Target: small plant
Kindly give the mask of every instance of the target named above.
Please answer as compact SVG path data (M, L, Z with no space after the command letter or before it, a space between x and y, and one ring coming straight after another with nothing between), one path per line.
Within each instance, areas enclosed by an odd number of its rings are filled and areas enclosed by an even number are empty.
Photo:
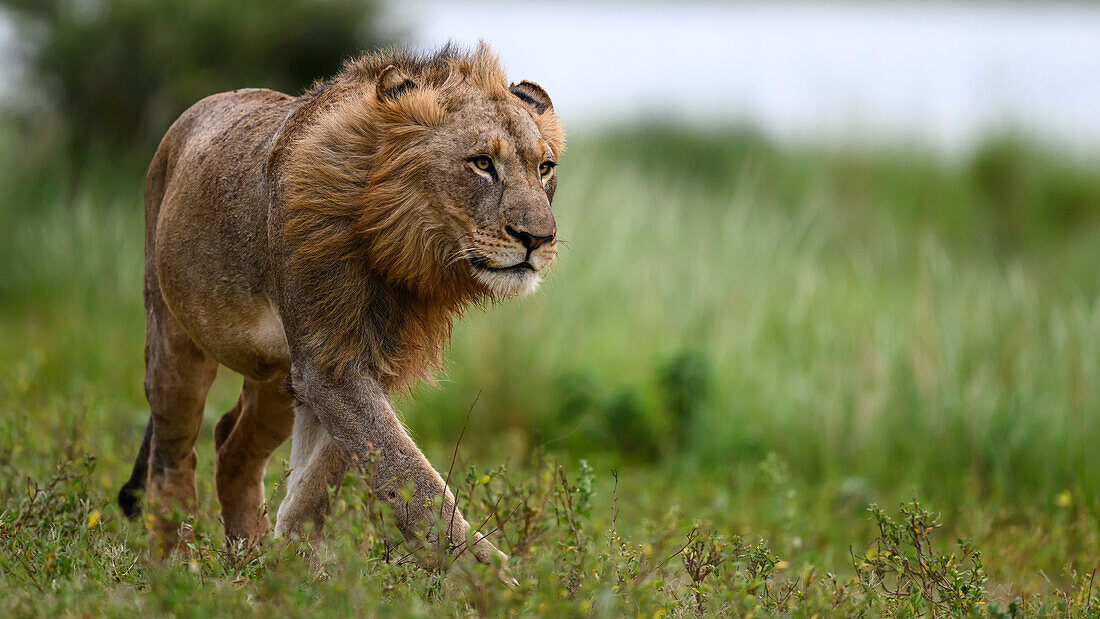
M556 504L554 508L559 524L564 523L570 533L559 541L559 548L561 552L561 576L571 600L583 582L583 569L590 540L584 529L590 509L593 492L594 473L590 466L582 459L576 484L570 484L565 468L560 465L557 469L560 488L556 495Z
M724 559L723 555L715 542L715 535L696 536L685 548L682 554L682 558L685 571L692 581L691 589L695 603L695 611L700 617L705 611L703 585L708 576L717 571Z
M932 534L942 526L938 516L926 510L915 500L900 506L900 519L895 520L876 504L870 505L869 510L879 530L879 536L859 555L852 553L854 567L861 586L884 595L900 611L917 614L967 614L979 609L984 603L986 576L979 551L969 541L959 539L957 552L942 555L933 545Z
M574 490L576 494L576 512L586 518L591 517L592 500L595 494L593 488L595 481L595 475L594 470L584 458L579 461L579 469Z

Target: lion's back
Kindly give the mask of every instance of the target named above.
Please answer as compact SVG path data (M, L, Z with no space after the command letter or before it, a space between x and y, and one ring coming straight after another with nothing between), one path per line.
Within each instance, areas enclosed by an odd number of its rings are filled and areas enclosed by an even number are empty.
M232 160L248 153L273 138L282 122L294 107L296 99L278 91L250 88L210 95L197 102L182 113L166 132L159 145L149 169L146 187L162 173L164 182L180 167L192 169L201 164L206 167L233 165Z

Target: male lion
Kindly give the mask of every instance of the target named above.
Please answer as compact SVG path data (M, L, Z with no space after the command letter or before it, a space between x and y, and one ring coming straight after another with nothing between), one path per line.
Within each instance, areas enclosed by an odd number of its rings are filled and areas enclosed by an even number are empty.
M509 86L494 54L484 44L472 53L447 47L427 58L392 50L349 61L335 78L298 97L260 88L213 95L193 105L169 128L150 165L145 188L146 224L144 293L147 325L145 389L152 413L131 478L118 494L121 507L131 517L140 513L139 490L154 501L156 531L171 551L188 532L170 517L173 507L193 511L196 498L194 445L201 426L205 399L219 363L241 373L245 379L238 403L216 424L216 486L228 538L255 541L270 525L262 513L264 465L274 449L293 434L287 495L277 513L276 536L319 534L328 509L328 486L340 482L350 462L369 476L373 492L391 505L402 534L456 549L470 543L477 561L508 560L488 540L471 531L445 484L404 430L386 395L430 375L438 367L453 319L470 303L531 293L556 253L556 224L550 208L565 137L548 96L538 85L525 81ZM442 512L446 539L431 536ZM442 510L431 508L441 495Z

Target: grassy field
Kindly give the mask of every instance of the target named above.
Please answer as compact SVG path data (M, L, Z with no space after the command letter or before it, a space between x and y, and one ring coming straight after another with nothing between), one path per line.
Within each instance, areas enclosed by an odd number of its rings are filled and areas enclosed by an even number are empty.
M512 555L518 589L496 587L491 572L459 564L447 573L416 568L383 510L350 478L337 496L328 544L315 552L269 543L254 549L224 548L214 499L211 431L218 416L233 405L241 379L225 371L212 391L200 444L198 543L190 558L162 562L151 556L141 523L128 523L111 502L137 451L147 416L142 390L142 157L89 148L77 158L7 126L0 134L0 519L0 615L65 615L350 614L757 615L1096 614L1100 600L1093 581L1100 552L1100 186L1097 164L1010 139L992 140L965 157L936 156L908 146L833 149L811 144L779 147L745 130L703 135L660 126L573 136L555 206L565 247L552 274L535 297L471 312L457 326L442 387L399 396L396 403L435 467L445 470L472 405L452 479L468 516ZM288 450L282 447L269 467L270 512L276 509Z

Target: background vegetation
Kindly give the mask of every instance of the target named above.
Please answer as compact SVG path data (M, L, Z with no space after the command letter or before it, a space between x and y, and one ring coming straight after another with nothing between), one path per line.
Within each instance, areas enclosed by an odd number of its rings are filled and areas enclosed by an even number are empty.
M0 0L23 34L23 52L33 78L28 95L47 108L34 107L30 115L39 120L45 111L61 125L59 134L75 149L90 141L105 142L112 148L154 149L167 126L188 106L209 94L247 86L263 86L297 94L319 77L321 69L335 67L349 54L387 42L378 27L379 5L375 0L297 0L278 2L251 0Z
M1100 607L1094 582L1100 533L1100 278L1100 181L1096 162L1012 137L993 138L965 156L947 157L905 145L868 148L776 144L746 129L703 133L654 123L572 136L555 207L565 245L554 272L534 298L472 312L457 325L443 387L402 395L396 402L432 462L444 469L461 434L454 479L461 504L514 556L515 591L493 585L491 572L460 566L443 576L411 565L385 512L351 479L338 494L329 545L318 555L269 543L255 550L223 547L212 481L212 423L234 403L240 379L226 371L214 387L199 448L199 541L191 558L161 562L151 555L140 523L128 523L110 502L135 456L148 413L141 390L143 329L141 179L154 134L193 97L248 82L295 90L335 67L351 32L346 19L317 19L340 45L285 75L266 51L298 36L293 15L350 15L342 4L299 2L284 15L241 3L242 20L258 19L255 51L226 54L247 67L227 67L199 52L174 74L150 60L150 80L116 111L97 111L95 79L84 96L47 90L48 112L33 118L8 114L0 128L0 427L0 614L232 614L395 613L714 614L1088 614ZM78 27L54 13L32 12L44 42L66 29L112 40L133 32L111 68L157 41L156 27L186 33L152 17L147 4L102 2L104 21ZM83 46L52 42L63 70L120 78L78 58ZM288 453L285 445L272 460L267 485L275 512ZM203 2L178 6L190 23L223 28ZM41 83L50 84L51 62L39 60Z

